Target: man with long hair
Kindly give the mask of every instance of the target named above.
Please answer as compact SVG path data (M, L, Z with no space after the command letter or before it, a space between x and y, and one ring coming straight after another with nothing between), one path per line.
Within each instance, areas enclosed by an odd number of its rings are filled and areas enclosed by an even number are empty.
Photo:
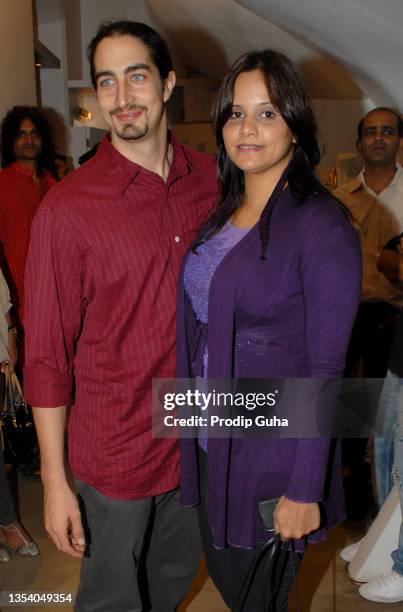
M2 267L10 289L14 311L18 324L21 326L24 301L24 289L23 285L24 271L33 217L44 195L55 182L56 172L54 161L54 150L50 127L43 113L35 107L15 106L5 116L1 125L1 155L0 190L0 235L2 262Z
M182 256L216 197L215 158L182 147L168 130L166 107L176 81L168 49L159 34L144 23L122 21L102 25L88 49L92 78L101 114L110 127L110 135L104 137L93 157L51 190L35 218L27 267L26 357L25 381L27 398L33 406L40 444L45 498L45 527L60 551L83 559L76 605L77 612L124 612L145 609L161 612L173 612L189 588L199 560L199 539L194 512L181 509L178 502L179 467L178 440L152 438L151 390L153 378L175 376L175 328L176 288ZM63 444L66 406L73 404L69 426L69 462L77 482L80 507L65 475Z

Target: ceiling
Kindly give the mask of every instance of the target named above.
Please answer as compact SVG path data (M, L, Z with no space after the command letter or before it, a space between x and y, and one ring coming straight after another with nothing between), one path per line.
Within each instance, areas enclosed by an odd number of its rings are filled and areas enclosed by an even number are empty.
M403 0L312 0L237 0L237 3L263 18L268 20L292 35L303 39L306 43L325 53L330 54L348 68L354 79L375 103L396 105L403 109L402 67L403 49Z
M145 15L150 16L147 20L164 34L185 72L198 72L216 81L220 80L230 64L243 53L254 48L272 47L282 51L299 65L314 98L355 99L369 98L376 104L392 105L403 109L402 65L403 51L403 0L286 0L117 0L101 3L96 0L57 0L36 0L39 22L51 23L62 18L65 3L73 3L77 7L93 3L98 18L126 16L138 19ZM109 14L104 14L107 5ZM88 41L83 41L84 48Z
M356 99L368 97L378 104L389 104L403 108L402 66L403 50L403 0L263 0L168 0L146 0L155 20L165 32L171 44L175 46L188 63L207 76L218 79L235 58L253 48L273 47L284 52L300 66L312 94L316 98L343 98Z

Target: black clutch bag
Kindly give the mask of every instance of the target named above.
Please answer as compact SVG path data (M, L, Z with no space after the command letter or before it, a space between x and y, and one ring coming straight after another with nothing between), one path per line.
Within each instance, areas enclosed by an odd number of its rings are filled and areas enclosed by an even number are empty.
M274 531L274 515L275 509L279 501L279 498L274 498L272 499L264 500L258 503L258 511L263 524L265 530L270 531Z

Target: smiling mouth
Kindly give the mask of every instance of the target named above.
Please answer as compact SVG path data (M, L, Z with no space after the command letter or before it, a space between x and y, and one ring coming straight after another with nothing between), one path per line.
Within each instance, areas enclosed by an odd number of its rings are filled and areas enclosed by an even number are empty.
M116 113L115 115L119 121L124 122L129 122L133 121L137 119L142 115L143 111L141 110L139 111L134 111L122 113Z
M110 112L110 116L115 116L119 121L125 123L134 121L138 119L143 113L147 111L147 108L144 106L137 106L133 107L129 107L125 110L118 108Z
M263 147L261 145L245 144L241 144L237 146L237 149L241 152L250 153L248 152L252 153L260 151Z

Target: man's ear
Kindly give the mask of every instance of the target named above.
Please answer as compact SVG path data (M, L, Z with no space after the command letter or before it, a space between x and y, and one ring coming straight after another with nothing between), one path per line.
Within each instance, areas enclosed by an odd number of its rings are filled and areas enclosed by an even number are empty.
M163 84L163 94L164 102L166 103L169 99L175 86L176 80L176 75L174 71L170 71Z

